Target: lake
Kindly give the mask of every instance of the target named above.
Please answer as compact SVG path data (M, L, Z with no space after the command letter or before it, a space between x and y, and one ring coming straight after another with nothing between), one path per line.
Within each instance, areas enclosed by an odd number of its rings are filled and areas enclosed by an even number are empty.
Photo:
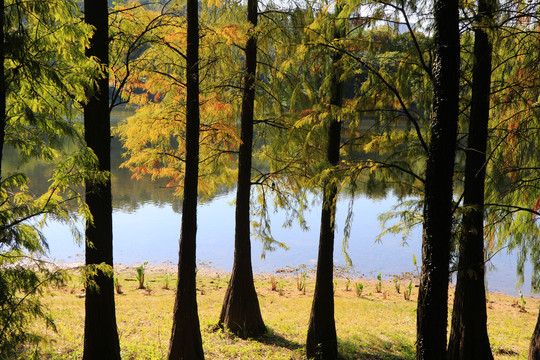
M132 180L130 170L118 168L122 162L120 142L113 138L111 160L112 166L114 245L114 262L126 265L135 265L147 261L152 264L177 263L181 216L181 202L173 198L171 189L164 188L163 184L152 182L148 179ZM379 244L374 241L381 230L377 216L391 209L397 200L391 194L382 199L371 199L361 195L355 198L353 211L354 215L348 251L357 274L375 278L380 271L387 278L404 273L418 271L413 264L413 253L421 261L421 228L413 228L407 245L401 246L401 236L386 235ZM287 228L281 227L286 217L282 211L272 215L272 231L275 238L289 245L290 250L278 249L269 253L261 260L262 245L254 240L252 247L253 268L257 272L274 272L285 267L314 266L317 258L320 214L320 202L306 216L310 231L303 231L298 225ZM234 191L218 196L210 202L199 204L198 216L197 259L219 269L230 271L232 267L234 239ZM530 280L531 272L530 264L526 268L525 280L522 287L516 288L516 256L502 251L491 261L487 281L489 290L517 296L520 288L527 295L531 294ZM50 258L56 261L77 262L84 260L83 248L75 244L68 228L58 223L50 223L44 232L50 247ZM341 250L343 231L349 200L343 196L338 203L335 254L335 264L345 266L345 260ZM32 180L32 184L38 193L44 191L51 169L39 163L26 165L24 170ZM16 158L6 153L5 162L6 170L13 171L16 167Z
M177 263L181 216L181 203L172 197L171 190L148 180L132 180L130 172L125 169L119 169L121 148L117 141L113 141L113 188L114 262L126 265L135 265L147 261L151 264ZM371 199L361 195L355 198L353 210L354 216L348 251L357 274L374 278L380 271L387 278L407 272L417 272L413 262L413 253L420 262L421 256L421 227L413 229L407 245L401 246L402 238L398 235L386 235L379 244L374 241L381 230L377 216L385 211L389 211L396 202L396 198L391 194L382 199ZM272 231L275 238L286 243L291 249L278 249L261 258L262 245L254 240L252 247L253 268L255 272L274 272L287 266L296 267L303 264L311 268L315 265L317 256L320 214L320 204L313 207L306 216L310 231L304 231L297 225L287 228L281 227L286 217L282 211L272 215ZM219 269L230 271L232 267L234 248L234 191L218 196L210 202L200 204L198 213L197 260ZM488 272L488 290L517 296L520 288L524 294L531 294L530 282L531 268L527 267L524 287L516 288L516 257L503 251L490 262L494 268ZM68 229L61 224L51 223L45 231L50 247L50 257L57 261L84 261L83 248L75 244ZM338 203L335 255L335 264L345 266L341 245L347 210L350 199L342 197Z

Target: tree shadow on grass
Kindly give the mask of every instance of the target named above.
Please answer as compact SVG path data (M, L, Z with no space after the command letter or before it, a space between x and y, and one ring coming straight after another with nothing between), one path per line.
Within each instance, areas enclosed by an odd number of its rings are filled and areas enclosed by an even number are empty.
M416 350L414 344L407 341L405 337L396 336L391 339L387 339L373 335L358 334L354 336L346 338L340 338L338 341L338 351L340 360L414 360L416 355ZM305 349L305 344L292 341L275 332L272 328L268 328L267 334L251 339L266 345L284 348L294 351Z
M345 360L415 360L416 352L415 346L401 337L397 337L392 339L386 339L371 335L365 335L363 336L359 334L345 339L341 338L338 342L338 350L340 355L340 359Z
M306 346L297 342L287 339L280 334L275 332L272 328L268 328L267 332L258 337L252 339L256 341L266 345L275 346L295 351L296 350L302 349Z

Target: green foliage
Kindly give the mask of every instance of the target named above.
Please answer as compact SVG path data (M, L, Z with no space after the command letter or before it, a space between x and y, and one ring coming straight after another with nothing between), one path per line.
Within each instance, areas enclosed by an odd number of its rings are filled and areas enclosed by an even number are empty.
M506 247L518 255L517 273L522 283L525 263L529 260L533 267L531 282L532 288L537 291L540 287L540 248L537 241L540 233L538 218L538 210L540 202L540 177L538 173L540 161L537 155L540 147L538 140L539 112L538 102L540 91L540 84L538 76L538 39L536 31L528 31L538 10L523 2L501 5L503 16L498 20L502 24L492 34L494 41L491 108L490 115L490 140L487 150L490 156L487 166L486 196L485 227L488 252L495 253ZM514 12L519 13L522 20L518 22L507 22Z
M98 264L90 264L82 266L80 268L81 273L86 291L92 291L99 292L100 290L97 284L94 279L97 275L98 276L102 274L108 277L114 278L114 272L112 266L105 263Z
M117 294L123 294L123 292L119 281L117 276L113 276L114 286Z
M170 274L167 273L165 276L165 283L163 287L163 288L168 290L170 286Z
M399 279L396 275L393 280L395 285L396 292L399 294L400 292L400 288Z
M44 339L28 331L28 324L37 319L44 320L49 327L55 329L53 320L42 303L41 297L44 287L61 285L68 275L42 259L49 248L41 230L51 219L68 225L79 242L81 237L75 225L78 216L92 220L78 190L85 179L101 180L109 175L95 172L96 160L94 154L85 148L81 137L80 106L91 91L93 78L102 71L93 60L84 56L91 30L81 19L82 15L76 3L68 0L36 1L3 1L2 15L4 19L4 41L2 45L5 57L2 68L5 77L6 97L5 128L5 147L0 150L3 156L7 147L16 152L17 162L22 163L38 159L55 164L48 186L42 191L30 191L28 176L18 173L9 174L4 167L0 176L0 350L2 357L11 358L25 344L32 345ZM18 353L23 357L31 355Z
M383 237L390 234L401 234L402 238L402 244L406 245L414 227L421 226L423 222L422 213L423 201L412 199L401 199L398 203L392 207L391 211L386 212L378 215L378 219L383 230L378 234L375 241L377 242L381 242ZM416 267L416 258L414 258L415 265ZM399 219L396 222L395 219Z
M408 285L407 288L406 292L404 292L404 296L405 300L409 301L412 293L413 281L411 280Z
M278 290L280 296L283 296L284 294L284 287L285 283L284 281L280 281L278 284L277 290Z
M519 292L521 304L521 310L524 311L525 311L525 308L526 302L522 293L521 290Z
M178 196L182 194L184 175L185 141L185 103L186 99L185 78L185 47L186 25L181 4L168 3L159 11L154 11L143 6L123 5L118 10L118 40L113 50L125 59L115 70L115 81L124 84L121 90L122 98L137 106L135 114L119 124L114 132L119 135L128 157L122 166L132 170L136 179L148 175L154 180L162 178L168 181L167 187L173 188ZM235 124L239 112L238 101L234 91L227 91L228 84L236 81L241 69L239 61L235 63L229 53L236 48L231 45L243 43L247 27L234 21L228 14L204 3L200 23L205 25L201 30L200 61L200 101L201 127L199 174L199 189L202 196L210 197L232 182L235 173L228 164L236 161L235 155L240 141ZM124 34L138 41L130 48L126 48ZM131 55L124 53L130 51Z
M20 344L27 343L35 344L45 339L28 330L28 324L37 319L42 320L55 331L54 321L42 304L41 297L43 290L49 286L60 286L67 278L66 272L41 259L47 249L47 244L40 230L44 223L47 216L54 216L68 221L69 217L62 200L54 190L35 198L29 194L27 184L28 180L23 174L16 174L5 177L0 183L0 261L0 354L7 357L14 356Z
M303 272L300 274L297 273L297 288L299 291L303 291L305 294L306 281L307 273Z
M145 289L145 265L149 264L148 263L148 261L146 261L138 267L136 268L138 284L139 284L138 287L140 289Z
M76 4L68 0L41 1L35 0L22 2L7 0L5 4L5 39L4 48L6 59L4 66L7 87L6 106L6 129L5 143L17 149L19 156L22 161L38 158L54 161L64 144L66 138L79 139L81 125L77 118L80 114L80 105L85 101L90 80L101 71L94 61L85 56L85 51L91 31L90 27L80 20L82 15Z
M363 283L361 282L359 282L355 284L355 289L357 297L361 297L364 287Z

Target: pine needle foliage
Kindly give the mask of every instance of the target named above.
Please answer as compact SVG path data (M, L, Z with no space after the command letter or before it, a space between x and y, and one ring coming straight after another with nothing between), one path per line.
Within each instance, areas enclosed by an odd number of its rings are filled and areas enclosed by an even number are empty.
M15 358L22 354L28 354L21 345L28 347L36 344L44 339L28 330L28 325L38 319L45 321L47 326L55 330L54 321L41 302L41 293L50 286L58 286L67 280L67 273L42 260L48 249L48 245L41 231L49 216L60 220L72 223L72 216L66 206L66 201L58 194L59 187L54 187L48 192L38 197L31 195L27 186L28 178L21 174L6 176L0 183L0 261L0 354L2 359Z
M132 170L136 179L148 175L154 180L162 178L167 179L167 187L172 188L177 196L182 195L185 157L185 101L186 97L185 78L185 47L186 27L184 10L181 4L171 2L157 12L140 6L135 10L121 13L124 32L135 32L144 37L143 45L129 68L119 69L115 76L127 79L121 95L137 106L135 114L120 124L114 132L119 135L128 157L122 166ZM199 190L201 195L210 196L233 182L235 172L225 165L235 162L239 138L236 126L239 108L233 104L239 104L238 92L233 90L240 85L241 62L231 60L230 52L239 52L234 48L244 43L247 26L232 19L220 4L211 3L202 7L200 24L203 24L200 51L200 84L201 122ZM148 26L159 22L159 26Z
M8 169L2 168L0 185L0 359L39 357L33 346L44 339L30 331L28 325L39 318L54 330L54 322L40 298L45 288L63 283L68 276L44 260L49 247L41 229L52 219L69 225L75 238L80 241L80 235L75 225L77 216L90 217L80 195L80 187L85 179L103 180L108 174L97 173L95 155L82 144L81 125L78 120L80 106L93 86L90 80L102 70L83 54L92 30L81 21L82 15L75 2L64 0L32 0L23 2L7 0L3 2L2 14L4 18L3 69L5 89L6 111L2 114L5 134L4 145L0 150L3 154L8 147L16 153L19 163L39 160L55 164L48 186L41 194L29 188L29 179L24 173L8 173Z
M81 21L82 14L74 2L66 0L31 0L22 2L18 1L5 1L5 39L4 48L6 60L4 64L7 91L6 106L6 134L5 143L15 148L23 162L35 158L53 161L64 144L66 138L78 138L80 133L80 124L77 120L81 103L86 99L88 79L92 79L100 70L94 61L85 57L84 52L91 29Z

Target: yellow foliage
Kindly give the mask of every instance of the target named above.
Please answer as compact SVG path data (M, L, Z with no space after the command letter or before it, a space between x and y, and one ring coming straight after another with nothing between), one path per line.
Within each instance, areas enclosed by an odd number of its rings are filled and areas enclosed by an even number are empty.
M238 44L243 44L247 41L246 33L243 28L238 25L233 25L229 24L222 27L218 29L218 35L225 39L227 45Z
M223 1L224 0L209 0L207 6L210 7L214 6L220 8L221 8Z

